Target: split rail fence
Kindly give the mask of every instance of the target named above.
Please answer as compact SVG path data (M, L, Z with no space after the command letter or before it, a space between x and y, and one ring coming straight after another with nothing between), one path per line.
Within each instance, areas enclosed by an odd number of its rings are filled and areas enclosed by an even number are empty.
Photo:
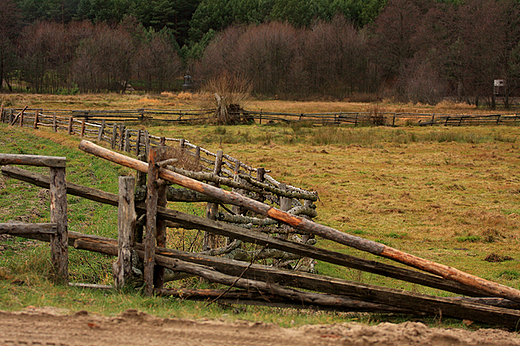
M1 109L2 121L12 124L17 123L22 126L43 126L50 127L89 136L96 136L101 132L103 137L109 140L115 136L126 136L124 122L143 122L148 121L183 124L198 124L207 122L214 118L216 113L216 109L182 110L159 110L149 109L127 110L48 110L23 108L25 109ZM265 124L288 123L303 123L318 126L389 126L393 127L414 125L423 126L467 126L490 125L519 125L520 117L517 113L470 114L412 113L376 111L372 112L333 112L311 113L291 113L238 110L230 110L230 119L234 118L251 123ZM130 130L128 134L135 142L135 138L139 138L136 130ZM118 130L113 130L114 125L118 126ZM120 131L115 134L111 131Z
M130 143L127 129L118 124L109 124L93 124L99 131L89 134L100 143L108 142L112 148L137 154L140 160L99 146L85 139L80 144L81 150L136 170L136 177L120 177L119 196L65 181L65 158L32 158L0 154L0 164L33 164L49 166L52 174L46 176L10 166L2 166L2 174L34 184L51 190L51 223L47 225L32 225L8 224L0 225L1 232L51 242L53 262L58 278L67 280L67 246L118 256L112 267L116 286L120 287L130 282L136 257L142 262L145 292L191 299L207 299L231 302L351 311L387 312L420 315L437 315L478 321L516 329L520 320L520 290L485 280L444 265L425 260L379 243L344 233L312 221L316 214L314 203L318 197L314 193L279 183L267 174L266 169L250 167L220 151L215 154L180 139L156 138L144 132ZM118 207L118 240L67 231L66 204L64 192ZM319 260L454 293L462 297L441 297L365 284L288 269L287 263L298 264L301 259ZM166 248L167 227L204 231L204 241L200 252L190 252ZM228 286L226 290L179 290L163 288L167 272L173 276L193 275ZM316 236L407 265L410 269L347 255L314 246ZM167 201L207 202L205 218L167 208ZM61 124L54 115L51 124L55 130L62 129L88 137L86 129L91 124L82 120L78 133L73 119ZM10 123L24 125L24 111L10 117ZM269 257L276 266L258 264L257 259ZM32 123L43 127L45 116L38 114ZM167 140L177 143L173 146L165 146ZM112 137L106 136L106 128L111 129Z
M76 248L117 256L113 269L116 285L120 287L129 282L134 272L132 268L136 255L144 264L145 293L196 299L239 303L326 309L341 311L361 311L441 316L472 320L515 329L520 321L520 291L472 275L447 266L426 260L376 242L353 236L314 222L305 216L297 216L294 212L281 210L262 200L259 195L272 195L273 191L257 191L249 197L220 187L213 181L206 183L176 172L172 159L164 156L166 149L160 146L150 148L148 163L104 148L85 140L80 143L80 149L88 153L141 172L135 177L129 176L119 178L119 195L66 182L65 187L67 193L118 207L118 239L113 239L67 231L67 244ZM173 223L176 228L195 229L229 238L227 246L236 241L246 242L263 247L259 252L274 250L293 254L406 281L455 293L462 297L441 297L365 284L299 271L231 259L208 251L195 253L165 248L165 228L167 222ZM302 236L317 236L407 265L409 268L363 259L324 249L277 234L265 233L259 228L242 227L225 222L184 213L168 208L164 203L167 189L171 183L203 196L216 204L242 208L255 216L255 220L274 221ZM210 281L228 286L226 290L164 289L164 269L198 276ZM52 178L10 166L3 166L2 174L43 187L52 188ZM146 202L136 201L135 186L140 174L144 174L147 179ZM26 232L13 232L19 236L49 241L56 237L53 232ZM146 235L141 243L137 238L137 226L140 215L146 215ZM1 155L1 164L26 162ZM10 233L14 226L9 225L2 228Z

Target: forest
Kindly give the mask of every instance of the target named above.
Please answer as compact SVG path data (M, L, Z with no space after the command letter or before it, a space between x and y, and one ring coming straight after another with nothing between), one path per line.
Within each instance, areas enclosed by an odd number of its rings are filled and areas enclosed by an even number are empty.
M434 104L447 97L469 103L495 105L495 95L502 98L506 107L519 92L520 80L520 7L517 0L284 0L146 0L0 0L0 90L58 93L125 91L129 83L137 90L149 92L178 91L183 89L183 76L189 73L196 88L224 82L230 89L250 92L255 96L294 99L320 99L370 101L388 97L404 101ZM496 79L505 81L501 88L493 88Z

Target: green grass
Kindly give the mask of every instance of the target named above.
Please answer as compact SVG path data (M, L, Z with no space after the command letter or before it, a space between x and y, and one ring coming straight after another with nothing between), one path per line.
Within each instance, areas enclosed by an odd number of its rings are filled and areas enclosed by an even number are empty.
M212 151L219 149L253 166L263 166L272 170L271 176L286 183L319 192L317 221L340 230L389 245L418 256L451 266L520 289L520 278L518 274L519 248L518 169L520 162L516 140L520 134L520 127L420 128L324 128L256 125L252 126L170 126L152 127L150 132L171 137L183 137ZM0 242L0 310L17 310L29 306L52 306L112 315L133 308L166 317L243 319L271 322L286 326L356 320L367 323L402 319L379 315L354 315L258 307L234 307L158 297L145 298L137 291L95 291L56 285L49 281L49 245L18 238ZM77 150L78 139L42 130L21 129L0 124L0 152L67 156L67 180L116 193L118 175L129 174L128 170ZM44 222L49 220L48 195L44 189L0 176L0 222L11 220ZM69 195L69 228L74 231L113 237L116 233L116 208ZM111 257L70 249L70 275L73 282L111 284ZM431 294L448 295L443 292L321 262L317 266L319 273L361 282ZM368 259L379 259L371 255L320 239L318 246ZM188 247L197 233L172 230L178 248ZM203 216L205 206L176 203L169 207ZM490 253L511 256L514 260L491 264L483 259ZM43 173L48 171L42 168L27 168ZM444 321L459 327L460 322ZM198 282L190 281L185 284L197 286ZM435 324L435 319L427 319L428 323Z

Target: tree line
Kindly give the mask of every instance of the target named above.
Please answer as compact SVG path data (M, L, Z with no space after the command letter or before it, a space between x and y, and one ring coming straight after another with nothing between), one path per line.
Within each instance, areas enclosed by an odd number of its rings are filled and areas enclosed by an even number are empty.
M0 6L0 76L2 87L12 88L13 83L22 81L30 90L54 92L67 91L95 92L124 89L129 81L143 90L154 91L177 90L182 86L182 76L188 68L197 85L223 79L232 88L248 88L253 94L293 98L328 97L333 99L385 97L389 96L416 102L435 103L447 96L472 103L494 102L493 79L504 79L507 85L501 91L507 105L510 96L517 96L520 83L520 10L517 0L468 0L464 2L411 0L366 1L356 0L261 1L257 0L148 1L130 0L39 0L1 0ZM55 8L38 16L46 4ZM34 11L31 18L26 10L32 6Z

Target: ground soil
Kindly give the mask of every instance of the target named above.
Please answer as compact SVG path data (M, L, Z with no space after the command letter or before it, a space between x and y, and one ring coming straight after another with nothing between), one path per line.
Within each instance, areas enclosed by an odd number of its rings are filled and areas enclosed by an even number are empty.
M431 328L419 322L408 322L400 324L383 323L376 326L371 326L354 323L320 326L315 325L296 328L283 328L266 323L239 322L232 323L215 320L191 320L158 318L135 310L129 310L116 317L103 317L83 311L72 314L68 311L51 308L28 308L18 312L8 312L0 311L0 345L145 345L149 346L160 345L208 346L215 345L284 345L312 346L325 345L452 345L501 345L520 345L520 338L518 334L495 329L468 330Z

